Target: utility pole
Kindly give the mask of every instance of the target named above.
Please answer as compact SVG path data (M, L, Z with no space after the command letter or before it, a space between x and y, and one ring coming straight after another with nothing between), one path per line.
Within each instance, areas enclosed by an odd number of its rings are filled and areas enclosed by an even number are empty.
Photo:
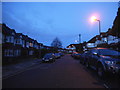
M120 8L120 0L118 3L118 8Z
M79 43L81 43L81 34L79 34Z

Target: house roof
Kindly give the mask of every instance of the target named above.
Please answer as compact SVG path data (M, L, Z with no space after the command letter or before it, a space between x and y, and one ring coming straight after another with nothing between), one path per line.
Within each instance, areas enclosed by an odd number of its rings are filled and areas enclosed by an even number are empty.
M2 33L6 35L12 35L12 33L13 33L17 34L16 33L14 29L10 29L7 25L6 27L6 24L2 24Z
M15 32L15 38L20 38L21 35L22 37L21 38L26 41L29 42L37 43L39 45L44 46L42 43L38 43L38 41L31 38L26 35L25 35L21 33L16 33L14 29L10 29L7 25L6 27L6 24L2 23L4 24L0 24L0 29L2 29L1 32L6 35L11 36L13 32L14 34ZM45 46L47 47L51 48L50 47L50 46Z
M69 48L69 46L73 48L74 47L80 47L78 46L82 45L82 43L78 44L71 44L68 46L66 47Z
M20 38L21 35L22 37L22 33L16 33L15 38Z
M95 36L86 43L95 43L96 40L101 40L100 35L97 35Z
M10 35L10 28L5 25L7 24L2 24L2 33L6 35Z
M106 32L102 32L99 34L103 36L101 37L107 37L107 33Z

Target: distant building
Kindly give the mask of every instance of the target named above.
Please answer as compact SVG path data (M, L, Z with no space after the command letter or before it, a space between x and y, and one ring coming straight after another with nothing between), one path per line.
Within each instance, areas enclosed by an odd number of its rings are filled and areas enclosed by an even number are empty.
M68 48L70 52L77 52L82 53L83 51L83 44L81 43L79 44L71 44L68 46L66 47Z

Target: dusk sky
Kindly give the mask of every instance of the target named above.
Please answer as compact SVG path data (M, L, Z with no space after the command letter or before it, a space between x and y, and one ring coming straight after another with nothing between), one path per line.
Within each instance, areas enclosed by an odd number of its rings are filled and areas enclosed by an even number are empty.
M90 17L93 15L97 17L101 22L101 31L104 32L105 32L109 29L107 28L111 28L113 24L113 22L117 14L118 4L117 2L3 2L2 5L2 22L4 23L11 28L16 30L17 33L22 33L36 40L40 43L42 43L49 46L51 45L51 43L55 37L58 37L61 41L64 47L68 46L69 44L78 43L74 41L77 40L78 40L78 35L81 34L81 39L83 41L81 42L90 40L94 36L99 34L98 27L98 22L93 22L93 24L90 20Z

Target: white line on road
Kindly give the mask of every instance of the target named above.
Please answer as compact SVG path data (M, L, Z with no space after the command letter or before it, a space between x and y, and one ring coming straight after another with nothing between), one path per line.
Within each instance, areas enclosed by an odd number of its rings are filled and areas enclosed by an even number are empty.
M104 86L105 88L109 88L105 83Z

